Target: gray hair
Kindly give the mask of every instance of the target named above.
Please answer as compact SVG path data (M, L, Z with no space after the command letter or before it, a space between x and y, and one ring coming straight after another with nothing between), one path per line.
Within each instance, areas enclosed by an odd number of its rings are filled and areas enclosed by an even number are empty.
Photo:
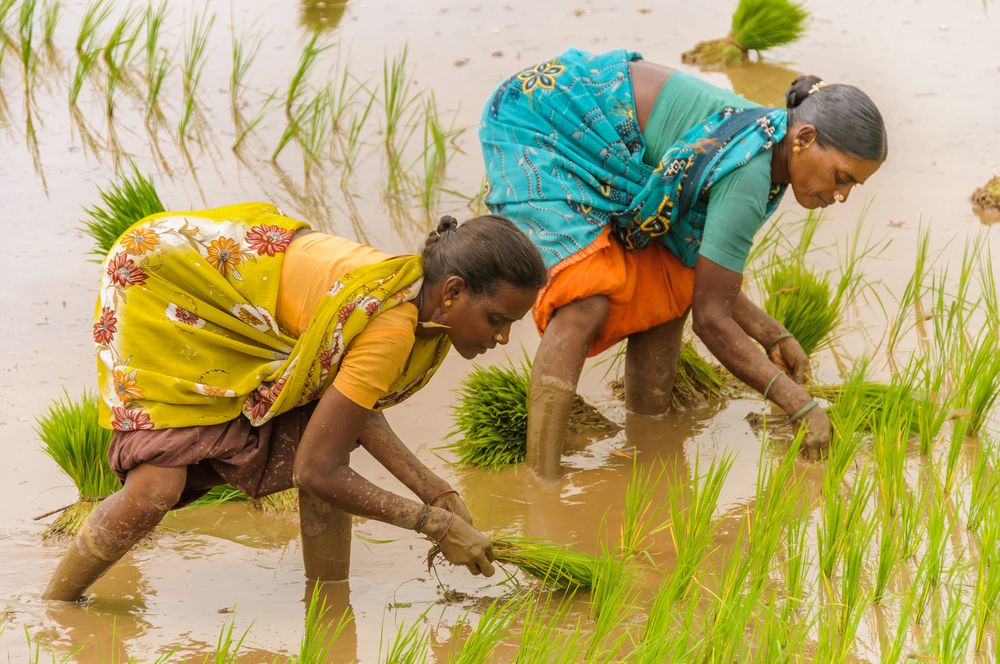
M887 157L887 139L884 121L877 107L868 95L855 86L842 84L824 84L819 77L804 75L795 79L786 93L789 128L795 123L807 123L816 128L818 145L828 146L861 159L882 162Z

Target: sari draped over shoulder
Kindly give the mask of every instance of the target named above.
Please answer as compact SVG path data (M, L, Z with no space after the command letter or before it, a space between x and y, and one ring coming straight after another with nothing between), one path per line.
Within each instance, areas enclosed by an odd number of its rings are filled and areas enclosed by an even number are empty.
M348 346L374 316L418 295L423 276L420 256L399 256L354 270L334 283L323 297L304 332L297 339L284 332L276 322L275 313L282 262L294 232L308 224L285 216L271 204L251 203L200 211L158 213L136 223L121 236L104 259L93 334L97 355L102 425L119 431L174 428L222 423L244 416L256 427L281 414L318 398L332 381ZM450 346L445 335L418 336L404 373L374 408L382 408L403 400L425 384L443 360Z
M610 225L612 234L629 249L645 248L651 240L660 240L689 268L696 262L705 220L708 192L719 179L777 143L786 134L786 110L759 107L727 108L701 121L667 149L654 168L644 162L645 145L638 125L628 64L642 56L622 49L597 55L571 49L560 56L515 74L497 87L484 110L479 130L486 168L485 201L492 211L512 219L538 245L551 277L568 265ZM765 213L774 212L784 191L784 185L771 188Z

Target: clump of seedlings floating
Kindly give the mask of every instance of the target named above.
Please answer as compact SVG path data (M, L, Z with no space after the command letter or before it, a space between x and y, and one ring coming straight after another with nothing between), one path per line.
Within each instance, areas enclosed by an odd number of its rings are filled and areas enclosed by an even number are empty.
M46 528L44 535L63 533L74 534L99 501L120 488L120 483L107 462L111 431L99 426L98 398L93 393L84 393L83 397L75 402L66 395L50 404L45 414L37 419L35 432L43 444L43 451L55 461L76 486L79 492L79 498L75 503L61 510L56 520Z
M971 201L976 211L980 213L984 213L996 216L1000 216L1000 176L995 176L988 181L982 186L975 189L971 197Z
M530 362L526 359L519 365L477 367L464 379L457 391L458 400L453 409L455 428L449 435L458 439L445 447L455 453L460 463L497 470L524 461L527 453L527 407L530 382ZM577 395L570 418L569 427L572 432L617 428Z
M699 42L690 50L682 53L682 62L708 67L732 65L747 61L750 51L760 51L792 43L803 36L809 13L803 5L789 0L740 0L731 21L731 31L726 37Z
M43 532L44 536L76 533L90 513L100 501L121 488L120 482L108 463L108 453L112 432L99 424L99 403L96 395L86 392L79 400L72 400L67 395L51 403L46 412L36 420L36 433L43 444L43 451L54 460L77 487L80 496L76 502L46 515L58 514L57 518ZM220 485L190 504L200 506L247 500L246 494L228 485Z
M86 209L87 218L84 222L84 230L95 240L96 248L91 252L103 258L122 234L136 222L148 216L166 210L151 179L134 168L131 175L123 175L106 189L98 189L103 204L92 206Z

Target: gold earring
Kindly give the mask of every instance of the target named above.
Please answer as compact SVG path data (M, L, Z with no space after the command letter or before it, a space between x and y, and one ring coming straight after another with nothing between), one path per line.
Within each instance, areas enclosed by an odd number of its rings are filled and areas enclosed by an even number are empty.
M794 153L798 153L801 152L802 148L799 145L795 144L797 145L793 145L792 150Z
M445 308L450 308L452 305L452 301L451 299L448 299L444 300L443 304Z
M497 334L496 334L494 338L498 343L502 343L503 341L503 335L499 333Z

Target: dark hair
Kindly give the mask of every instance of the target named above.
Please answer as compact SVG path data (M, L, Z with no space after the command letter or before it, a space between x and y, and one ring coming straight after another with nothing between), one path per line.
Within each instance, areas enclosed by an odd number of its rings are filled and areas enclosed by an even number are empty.
M786 94L789 127L798 122L810 124L816 128L818 143L862 159L883 162L887 155L887 141L885 125L879 110L869 96L855 86L840 84L825 84L818 76L804 75L796 78L791 84Z
M459 225L454 217L443 215L435 231L431 232L422 249L423 266L426 282L436 283L450 276L460 276L473 295L493 295L501 284L528 289L539 289L547 283L547 271L538 250L525 234L506 218L494 215L484 215L470 219Z

